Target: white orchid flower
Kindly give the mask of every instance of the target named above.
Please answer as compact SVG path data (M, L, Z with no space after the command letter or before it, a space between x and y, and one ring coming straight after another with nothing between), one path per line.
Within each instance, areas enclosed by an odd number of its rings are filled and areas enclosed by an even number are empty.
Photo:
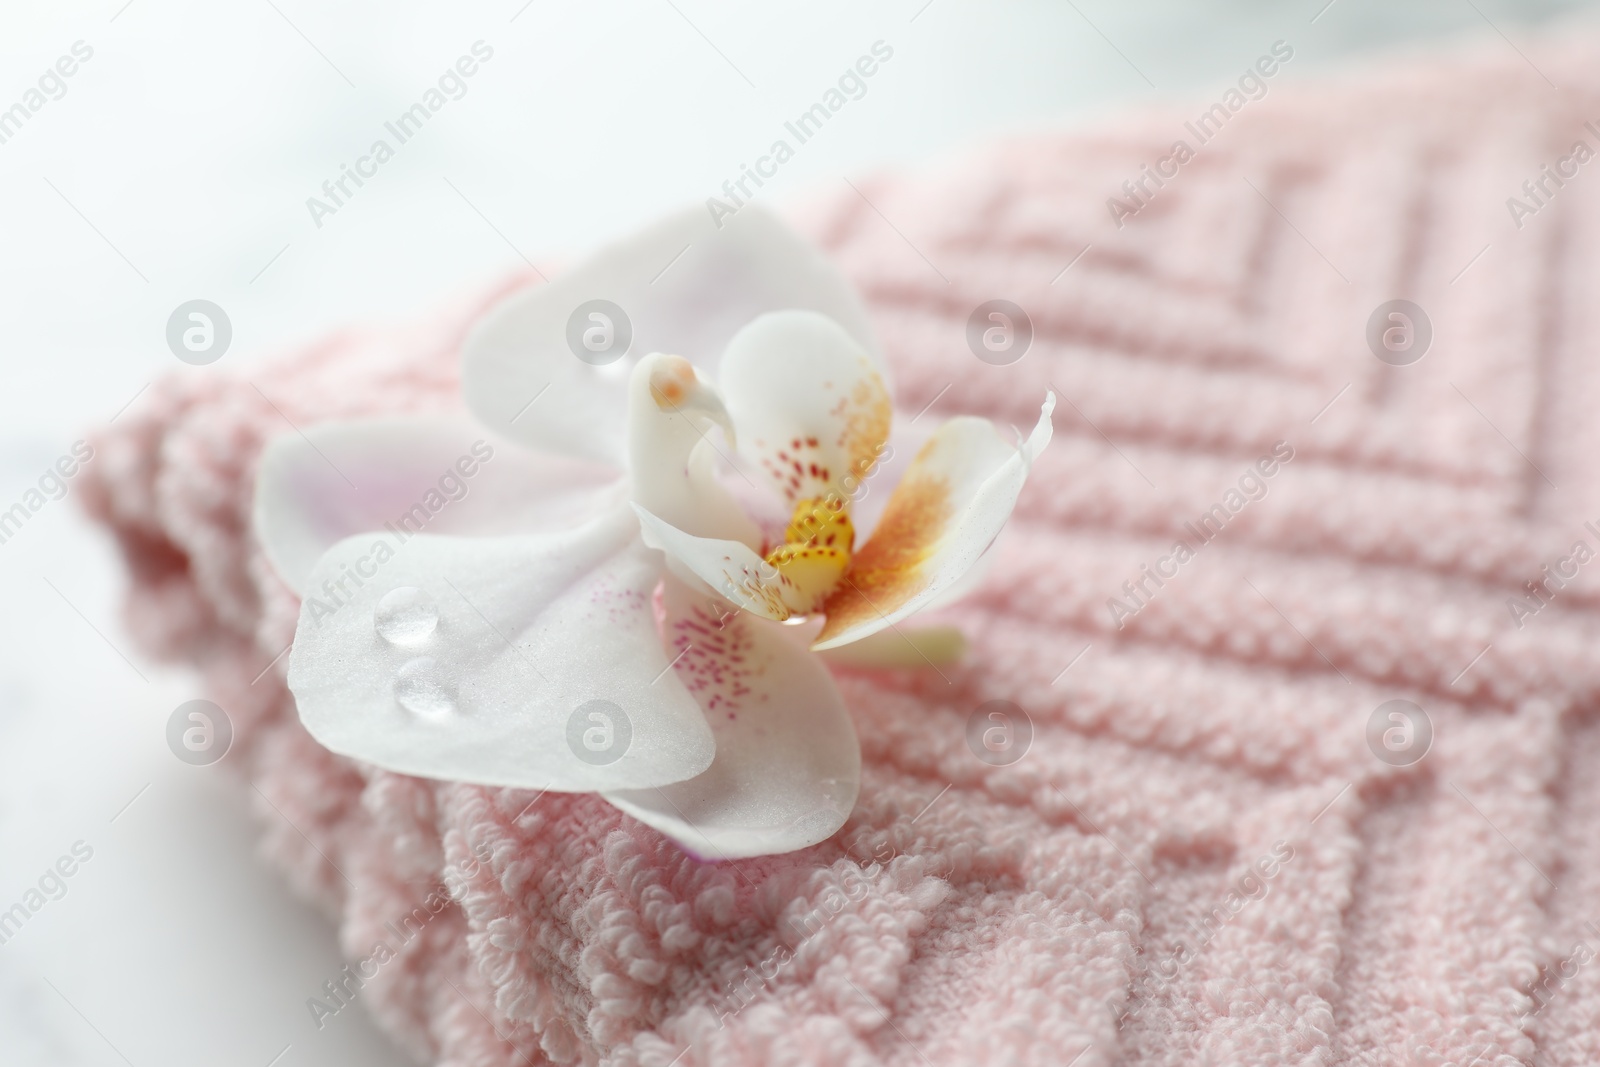
M857 800L861 759L852 721L819 651L861 642L857 661L948 658L960 643L900 629L899 622L958 588L1007 521L1034 460L1050 439L1051 394L1027 439L1013 446L987 420L960 416L940 425L909 465L869 537L856 534L853 493L876 469L890 432L891 406L884 367L862 305L830 264L760 209L749 206L719 228L695 210L608 248L563 278L513 295L478 323L462 350L467 418L395 417L318 425L271 442L259 463L254 527L269 562L303 598L287 678L307 730L330 750L398 773L489 785L597 794L707 860L780 853L822 842L841 827ZM764 491L790 521L764 528L728 486Z

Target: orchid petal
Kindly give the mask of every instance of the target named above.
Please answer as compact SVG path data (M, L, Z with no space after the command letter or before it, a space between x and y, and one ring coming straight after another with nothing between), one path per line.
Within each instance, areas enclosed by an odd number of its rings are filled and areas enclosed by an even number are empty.
M764 209L748 204L732 217L715 221L704 208L689 209L635 236L606 247L582 265L554 281L513 295L486 316L469 336L463 350L463 391L470 409L491 429L531 446L622 465L626 458L624 429L625 391L632 365L649 352L684 354L709 371L734 332L763 312L784 308L810 308L832 317L867 351L879 359L867 315L854 291L830 263ZM584 348L582 339L590 329L598 351ZM569 341L569 327L583 353L580 359ZM606 300L622 312L587 305Z
M645 544L666 554L668 567L679 579L715 593L740 608L765 619L783 622L792 613L784 604L781 592L781 577L775 569L745 544L738 541L694 536L672 525L635 502L633 507L640 521L641 535Z
M907 417L897 410L889 439L871 474L850 495L850 513L856 527L858 543L864 543L876 527L894 487L901 481L915 457L943 421L926 411Z
M785 634L782 626L739 612L725 612L684 584L668 578L665 598L668 653L680 656L674 669L701 701L717 745L712 767L696 778L659 788L605 792L605 800L670 837L692 853L707 859L731 859L795 851L827 839L841 827L854 807L860 783L860 752L852 721L831 676L819 659Z
M951 607L972 594L982 585L997 558L997 551L1000 541L1005 535L1004 530L962 575L933 595L919 608L919 612L940 610Z
M491 535L568 528L593 515L622 490L614 473L590 463L533 453L497 438L469 419L450 416L401 416L321 424L274 439L264 449L257 470L253 515L253 530L269 562L290 588L303 593L319 558L337 542L354 534L391 528L410 533Z
M718 371L719 385L740 436L739 449L789 503L836 494L843 501L875 467L888 439L892 410L885 381L870 355L844 327L815 311L787 310L762 315L739 332L729 343Z
M1009 445L988 420L960 416L945 422L922 449L891 496L872 536L857 550L846 573L825 606L827 621L813 648L819 651L852 642L884 629L935 601L943 591L953 586L978 562L1007 522L1035 459L1050 441L1054 393L1048 393L1036 425L1020 449Z
M289 668L289 682L306 729L330 750L399 773L483 784L566 791L651 787L691 778L710 766L715 747L698 700L669 668L651 602L660 579L659 559L639 542L633 515L620 508L562 534L484 539L416 535L400 544L391 534L358 536L340 542L324 556L312 574L313 594L304 600Z

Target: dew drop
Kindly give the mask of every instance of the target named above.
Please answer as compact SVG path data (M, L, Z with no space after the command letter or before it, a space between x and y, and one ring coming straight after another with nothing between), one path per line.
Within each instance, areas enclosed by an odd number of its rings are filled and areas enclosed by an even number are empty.
M796 837L814 841L820 841L831 835L838 827L841 821L840 812L830 807L822 807L794 819L786 829L787 833Z
M824 777L818 780L819 792L829 806L834 809L846 808L847 804L853 804L856 787L855 780L836 777Z
M418 645L429 639L436 629L439 619L437 605L429 594L413 586L402 586L389 591L380 600L374 612L374 624L378 635L391 644L402 646Z
M408 661L399 668L394 686L395 699L401 707L417 715L436 718L447 716L455 711L455 692L432 657L419 657Z

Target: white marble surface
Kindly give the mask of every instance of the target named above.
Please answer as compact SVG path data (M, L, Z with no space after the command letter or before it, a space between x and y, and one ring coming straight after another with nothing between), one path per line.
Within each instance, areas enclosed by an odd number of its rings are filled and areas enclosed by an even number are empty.
M178 363L164 345L164 322L177 303L202 296L225 307L236 333L225 362L236 367L343 321L400 316L495 277L527 255L574 251L673 206L711 196L878 39L895 48L893 61L761 193L770 199L890 163L921 164L1000 131L1069 124L1122 104L1218 87L1278 37L1294 44L1293 80L1386 51L1429 47L1458 36L1519 39L1532 26L1584 2L1335 0L1300 3L931 0L747 6L680 0L582 6L515 0L438 5L277 0L33 3L0 6L0 110L81 39L95 54L0 150L0 317L6 336L0 394L0 508L7 507L87 428L110 417L157 375L213 373ZM256 856L243 788L222 770L181 764L165 747L164 726L174 706L197 695L191 676L139 660L117 619L123 584L114 552L69 499L48 504L0 552L0 910L11 906L80 839L94 854L0 951L0 1059L9 1065L240 1065L391 1064L399 1058L363 1014L345 1011L317 1032L304 1000L341 966L328 925L294 899ZM453 102L319 230L304 202L478 39L495 52Z

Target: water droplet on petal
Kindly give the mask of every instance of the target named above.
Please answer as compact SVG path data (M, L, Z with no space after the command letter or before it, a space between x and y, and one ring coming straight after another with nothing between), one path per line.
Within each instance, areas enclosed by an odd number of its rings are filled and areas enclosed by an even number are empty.
M824 807L812 811L793 820L786 829L788 834L813 841L824 840L835 832L843 821L843 817L838 810L830 807Z
M821 797L834 808L848 810L847 804L853 803L856 786L854 780L835 777L822 777L817 783Z
M455 692L435 660L430 657L420 657L408 661L399 669L394 686L395 699L401 707L417 715L436 718L445 717L455 711Z
M392 644L404 646L421 644L433 635L439 620L437 605L429 594L413 586L402 586L391 590L381 598L374 612L374 625L379 636Z

